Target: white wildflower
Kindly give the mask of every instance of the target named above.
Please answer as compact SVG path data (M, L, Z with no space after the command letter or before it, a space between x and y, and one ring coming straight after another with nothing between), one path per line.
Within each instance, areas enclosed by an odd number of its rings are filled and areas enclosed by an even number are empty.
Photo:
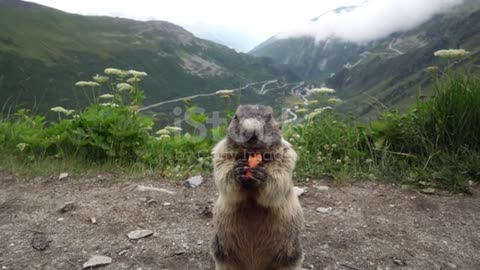
M310 90L311 93L328 94L332 94L335 93L335 90L330 88L323 87L321 88L315 88Z
M316 117L322 113L322 111L315 111L305 116L305 119L310 120L314 119Z
M163 135L162 135L157 138L159 140L167 139L170 138L170 135L165 135L167 134Z
M330 106L326 106L326 107L315 109L315 111L322 111L320 112L332 110L334 109Z
M68 110L60 106L56 106L58 107L54 107L50 109L51 111L59 113L62 113L68 116L69 115L73 114L76 111L74 110Z
M443 50L439 50L435 52L434 51L434 56L445 58L459 58L465 56L469 54L469 52L463 49L445 49Z
M21 143L17 144L16 148L17 146L17 150L18 148L22 153L28 145L27 143Z
M71 109L69 110L67 110L63 113L68 116L74 113L76 111Z
M91 81L79 81L75 83L76 86L81 87L94 87L99 86L99 83Z
M127 70L127 73L137 78L140 77L144 77L149 75L146 72L133 70L129 70L128 72Z
M61 113L65 113L66 111L66 109L60 106L56 106L58 107L52 107L50 110L54 112Z
M104 73L108 75L114 75L122 78L127 76L130 74L126 71L114 68L108 68L104 70Z
M173 133L175 132L179 132L182 131L182 128L175 126L168 126L164 127L164 129L169 131Z
M121 92L126 91L131 91L133 88L130 84L126 83L120 83L116 86L118 90L119 91Z
M98 74L94 76L93 75L92 79L97 82L99 83L103 83L108 81L109 79L110 78L106 76L102 76Z
M318 100L309 100L308 103L310 105L314 105L318 103Z
M343 102L342 101L342 100L338 98L332 98L328 99L328 102L335 104Z
M302 114L308 112L308 109L298 109L294 112Z
M137 77L133 77L129 79L128 78L127 82L132 84L137 83L141 81L141 78Z
M333 149L337 148L337 145L336 144L332 144L331 146Z
M325 106L327 107L319 108L315 109L313 112L305 116L305 119L310 120L311 120L320 115L325 111L332 110L333 110L333 108L329 106Z
M439 68L438 66L430 66L424 69L425 71L425 72L429 73L434 74L438 72Z
M169 130L165 129L161 129L157 131L156 134L159 135L169 135L171 134Z
M341 159L337 159L336 162L336 163L341 164L342 162L342 160Z
M101 99L112 99L114 96L115 95L109 94L104 94L98 97Z
M109 102L107 103L102 103L98 105L105 107L110 107L114 108L119 107L119 105L114 103Z

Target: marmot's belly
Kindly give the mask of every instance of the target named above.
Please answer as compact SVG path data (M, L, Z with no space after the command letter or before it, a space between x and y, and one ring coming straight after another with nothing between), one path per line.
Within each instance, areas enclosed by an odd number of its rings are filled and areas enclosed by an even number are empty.
M280 252L289 245L286 243L290 238L287 234L289 226L266 209L250 208L245 208L238 211L232 218L235 222L231 229L228 233L233 245L232 250L234 250L238 259L244 266L248 266L250 270L259 269L266 269Z

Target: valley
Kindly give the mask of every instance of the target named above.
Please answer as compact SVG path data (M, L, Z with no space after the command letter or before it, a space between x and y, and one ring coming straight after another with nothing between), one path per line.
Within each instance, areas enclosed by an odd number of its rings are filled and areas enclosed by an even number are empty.
M403 110L415 101L420 88L424 96L431 93L428 74L422 72L425 67L433 65L445 65L433 58L433 51L447 47L463 47L473 52L461 65L475 66L479 64L480 58L475 46L480 42L480 34L473 29L480 24L479 4L470 1L448 13L439 15L412 30L394 33L383 39L359 43L347 42L335 37L317 41L310 37L288 38L272 37L252 50L249 54L238 53L224 46L196 37L182 28L171 23L159 21L140 22L126 19L76 15L30 3L13 0L0 0L2 25L6 26L0 33L0 98L3 102L2 114L10 114L20 108L32 108L36 111L50 115L49 108L60 105L78 110L86 105L74 85L76 81L86 80L108 67L141 70L149 74L142 83L146 97L144 111L162 118L164 123L170 122L174 106L182 106L183 99L195 99L195 105L205 109L208 113L226 110L226 103L219 98L215 98L215 92L222 89L233 89L237 95L233 104L259 102L274 106L279 113L296 101L306 103L305 97L289 87L303 81L306 89L325 86L335 89L343 102L336 109L343 113L352 112L360 117L371 114L380 105ZM334 9L327 14L356 11L356 6ZM322 20L324 14L311 21ZM443 38L445 34L449 36L448 42ZM284 110L283 117L290 112Z

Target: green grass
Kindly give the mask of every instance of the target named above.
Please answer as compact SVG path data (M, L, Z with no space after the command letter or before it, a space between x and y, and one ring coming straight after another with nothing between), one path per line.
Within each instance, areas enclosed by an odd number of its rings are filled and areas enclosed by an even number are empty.
M419 102L417 107L420 124L422 126L426 136L430 139L436 148L445 148L451 151L455 151L462 147L479 151L480 147L480 79L474 75L459 71L447 74L439 79L435 77L435 90L433 99L423 102Z

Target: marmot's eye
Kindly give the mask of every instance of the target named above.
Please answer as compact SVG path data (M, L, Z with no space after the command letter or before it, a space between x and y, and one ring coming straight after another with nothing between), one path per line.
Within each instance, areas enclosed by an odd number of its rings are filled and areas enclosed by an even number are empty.
M238 120L238 117L236 113L234 116L235 121L236 120Z

